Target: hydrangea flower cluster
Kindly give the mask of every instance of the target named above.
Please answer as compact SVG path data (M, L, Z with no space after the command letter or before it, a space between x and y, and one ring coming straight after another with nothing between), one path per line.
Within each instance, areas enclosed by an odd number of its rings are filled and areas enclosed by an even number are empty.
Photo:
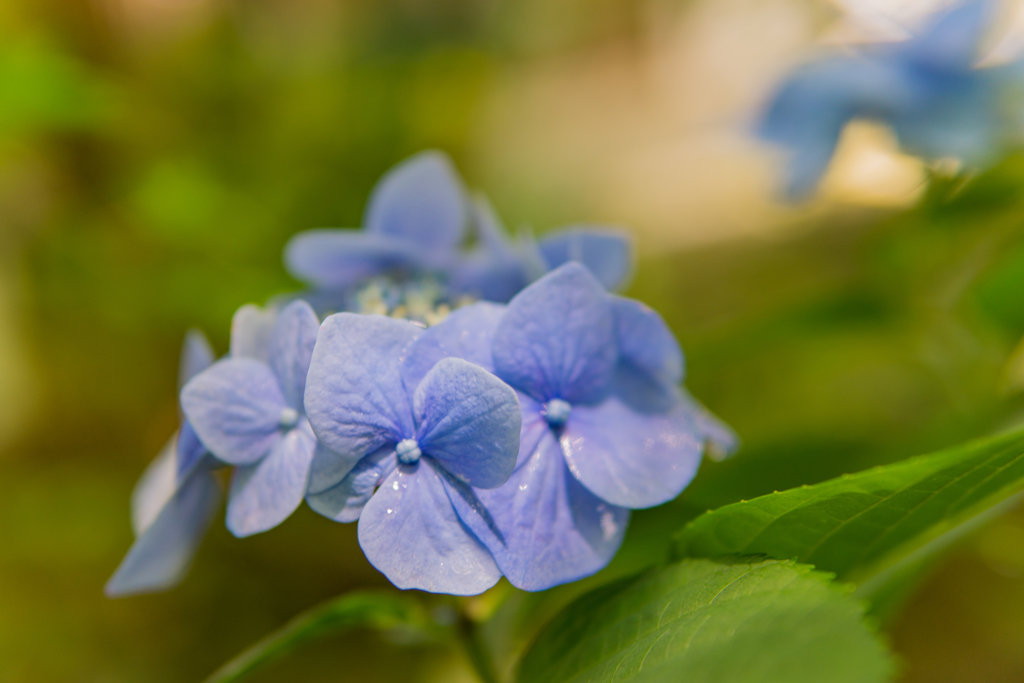
M787 192L791 199L800 199L812 193L826 170L845 125L853 119L870 119L890 125L904 150L928 160L952 158L975 166L986 164L1001 143L1021 133L1020 105L1010 101L1011 89L1022 81L1024 62L984 68L975 67L980 41L991 24L994 3L990 0L966 0L938 15L925 30L904 42L871 46L853 55L831 56L800 66L784 80L770 100L756 130L763 139L787 147L790 153Z
M183 355L181 401L184 418L179 434L143 477L132 500L138 539L106 588L110 596L164 589L182 578L220 497L214 469L231 467L226 526L239 538L268 530L286 520L305 500L314 511L341 523L357 522L359 543L369 561L399 587L462 595L480 594L504 576L515 586L532 592L576 580L607 566L623 540L631 510L659 505L677 496L694 477L704 451L725 454L737 447L736 436L681 389L685 365L680 347L658 314L638 302L610 293L630 275L630 244L620 231L580 227L561 230L538 242L525 233L509 240L486 200L468 196L446 156L426 151L387 173L371 196L363 231L321 230L298 234L285 249L285 264L312 289L259 307L243 306L232 321L230 354L217 362L202 336L190 332ZM475 228L475 241L466 245L466 227Z

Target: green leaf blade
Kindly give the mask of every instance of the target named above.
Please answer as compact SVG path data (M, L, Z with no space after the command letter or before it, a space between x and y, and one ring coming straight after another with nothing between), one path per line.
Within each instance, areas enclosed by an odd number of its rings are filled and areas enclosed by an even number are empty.
M837 574L841 578L866 578L927 548L939 550L943 534L951 534L946 542L971 527L971 520L984 518L986 510L999 506L1024 489L1024 433L1016 432L809 486L776 493L718 508L694 520L677 535L676 556L711 557L734 555L760 555L780 559L791 558Z
M523 683L654 683L684 680L688 683L808 683L827 680L833 683L873 683L886 680L892 675L892 662L875 635L863 622L863 608L852 597L829 584L829 576L788 561L769 561L752 564L720 564L705 560L688 560L647 573L635 579L596 590L569 606L545 628L524 658L517 679Z
M321 604L297 616L280 629L258 642L230 661L206 679L206 683L228 683L242 680L267 664L283 657L308 642L359 628L382 630L404 627L429 635L441 629L430 618L421 604L408 595L398 596L391 594L364 592L344 595Z

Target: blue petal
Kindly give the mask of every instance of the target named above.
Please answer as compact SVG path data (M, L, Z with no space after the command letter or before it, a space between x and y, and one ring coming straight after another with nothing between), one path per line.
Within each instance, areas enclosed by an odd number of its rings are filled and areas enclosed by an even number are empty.
M522 423L520 433L520 447L516 465L517 470L534 453L539 446L541 439L552 433L551 427L547 424L543 414L543 406L528 396L522 393L518 393L522 416Z
M528 287L511 301L495 333L492 352L496 374L512 386L541 402L557 398L576 404L597 403L607 394L618 356L614 318L610 298L586 268L577 263L568 263Z
M908 151L930 159L954 157L972 164L980 165L988 161L996 147L1000 130L999 109L999 85L986 68L960 77L951 78L936 84L933 96L923 100L917 107L900 112L893 117L892 125L902 147Z
M619 297L613 297L613 301L621 360L650 376L653 380L670 387L679 386L684 374L684 357L678 342L659 314L640 302Z
M133 531L136 537L140 536L155 520L162 509L178 489L177 464L176 448L179 434L175 433L153 461L149 464L133 490L131 497L131 519Z
M540 240L539 248L551 270L571 261L579 262L586 266L608 291L617 291L626 285L632 273L632 244L629 235L624 231L607 228L584 226L571 226L552 233Z
M838 57L826 59L799 67L779 86L758 123L757 133L762 138L788 147L791 153L787 191L791 199L802 199L814 189L827 168L842 130L851 119L859 117L888 120L898 113L916 105L922 95L921 88L910 77L901 64L888 60L865 58Z
M655 506L675 498L694 477L701 461L703 441L685 408L679 403L671 413L653 415L634 412L613 396L597 407L575 407L564 429L560 442L569 468L579 481L598 497L612 504L635 509Z
M452 291L472 296L486 301L507 302L532 281L531 274L539 268L529 260L533 253L529 243L516 246L509 240L489 202L481 195L474 203L472 212L478 232L478 246L459 260L450 272L448 284ZM541 263L537 277L547 271L547 264Z
M178 433L176 446L177 452L177 477L180 482L202 459L208 452L207 448L202 443L191 424L185 419Z
M447 156L437 151L427 151L416 155L395 166L382 177L371 195L364 220L367 231L371 234L396 238L427 252L442 252L454 249L463 239L466 220L466 202L461 181Z
M498 489L472 491L456 482L446 481L450 499L460 517L491 552L503 574L518 588L530 591L539 591L588 576L606 566L620 546L629 520L629 510L605 503L589 492L569 473L557 442L549 432L507 483Z
M397 467L394 445L388 445L361 459L353 466L335 454L321 447L313 458L307 501L313 510L335 521L346 523L356 521L375 490Z
M417 439L423 452L440 462L448 472L476 487L491 488L502 485L513 472L518 452L521 421L520 407L515 391L488 371L467 361L457 358L445 358L438 362L419 385L414 396L414 410L418 426Z
M197 329L190 329L186 334L181 353L179 365L179 379L178 386L179 392L189 379L208 367L214 362L215 355L209 342L203 333Z
M235 465L245 465L254 463L266 455L281 437L279 429L281 413L286 406L274 373L265 363L246 358L229 358L218 362L189 381L182 392L181 401L184 412L199 438L220 460Z
M490 553L460 521L429 458L423 458L412 468L401 466L386 479L363 509L358 526L359 543L369 561L399 588L460 595L476 595L493 586L502 576Z
M269 363L278 379L287 404L298 411L303 412L303 400L307 375L320 324L318 318L309 304L301 300L296 300L285 307L278 316L270 338L269 349Z
M269 355L269 342L277 314L276 309L264 309L252 304L247 304L237 310L232 319L230 349L230 356L234 358L247 358L267 362Z
M305 408L314 431L323 444L343 457L358 459L389 443L393 444L414 434L410 397L402 383L400 367L411 346L424 330L408 322L380 316L340 313L328 317L322 324L314 350L306 385Z
M227 527L236 537L243 537L273 529L290 516L301 503L305 496L310 466L317 443L307 421L303 419L300 423L281 438L267 456L256 464L237 468L232 479L227 514Z
M679 399L690 414L699 432L708 445L708 454L711 459L718 461L728 458L738 450L740 445L740 440L738 436L732 429L713 414L684 389L679 392Z
M921 65L934 69L963 70L970 69L977 58L979 46L986 30L990 26L995 7L993 2L986 0L969 0L956 4L951 8L936 15L929 26L920 36L898 47L900 55Z
M493 372L493 362L491 356L491 348L494 332L505 310L505 306L486 302L479 302L455 310L442 321L426 330L412 346L401 368L403 381L408 392L413 394L426 375L441 359L449 357L461 358Z
M167 502L154 520L137 539L105 587L105 595L113 597L164 590L180 582L190 567L195 551L212 519L220 497L220 489L212 475L207 470L196 470Z
M348 287L377 274L394 269L416 269L422 267L423 260L416 250L416 246L391 236L368 234L351 230L319 229L301 232L293 237L285 247L284 258L286 268L295 278L317 287L334 290Z

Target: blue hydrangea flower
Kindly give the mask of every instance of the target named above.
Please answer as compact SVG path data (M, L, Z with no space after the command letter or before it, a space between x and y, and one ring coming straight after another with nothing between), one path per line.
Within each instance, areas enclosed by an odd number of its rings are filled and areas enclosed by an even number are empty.
M812 192L827 168L843 128L852 119L874 119L891 125L903 149L927 159L954 158L976 166L987 162L999 144L1019 126L1020 121L1002 119L1000 107L1008 84L1021 78L1019 64L988 68L974 68L979 42L990 21L992 3L987 0L969 0L939 15L927 30L903 43L880 45L854 56L831 56L799 67L785 79L771 100L757 128L763 139L781 144L791 151L787 192L794 200Z
M518 391L523 418L516 470L503 487L480 491L457 481L444 481L459 517L483 541L512 585L528 590L540 590L587 576L606 565L620 545L629 519L629 509L655 506L676 497L695 475L706 435L695 423L692 405L681 400L677 386L683 372L682 352L658 315L636 302L609 295L583 265L569 262L523 290L507 307L482 302L460 309L424 334L405 362L406 381L413 383L442 358L461 357L491 371Z
M133 492L131 501L132 525L136 539L128 553L105 587L106 594L111 597L163 590L178 584L187 572L195 552L213 517L220 499L220 488L211 471L219 465L200 442L188 421L184 419L180 428L145 472ZM179 368L179 389L192 377L213 363L214 354L206 338L196 329L186 335Z
M463 240L467 221L466 204L461 182L447 156L437 151L426 151L405 160L383 176L371 195L364 217L364 229L360 231L331 229L311 230L296 235L286 247L284 257L287 268L295 277L317 288L332 290L342 290L372 276L391 271L414 273L448 268L454 261L457 247Z
M449 300L465 296L505 302L546 271L573 259L583 262L612 290L622 287L632 271L632 249L624 231L575 225L555 232L536 243L528 236L514 242L506 237L494 213L482 198L473 203L447 155L427 150L400 163L384 175L369 198L362 230L319 229L299 233L286 246L284 259L289 272L318 291L308 297L324 310L353 310L351 289L375 276L388 275L397 281L422 280L447 286ZM469 227L475 229L476 246L469 250L463 248Z
M228 529L239 538L268 530L283 522L304 500L311 460L318 444L302 406L306 378L320 322L308 303L300 300L291 303L274 316L252 307L242 308L233 320L231 357L220 361L188 381L181 394L182 408L202 442L221 460L236 467L230 487L227 520Z
M358 540L369 561L399 587L463 595L478 594L495 584L501 574L486 547L461 524L446 492L446 481L485 489L502 485L513 471L519 446L520 411L515 392L483 368L461 359L447 357L414 377L402 374L403 359L414 352L423 329L411 323L381 316L339 313L325 319L315 346L306 387L305 406L315 433L327 448L316 454L307 499L311 508L339 522L358 521Z
M453 290L471 294L486 301L507 302L525 287L554 268L571 261L585 264L607 290L616 291L625 287L632 273L633 262L632 243L626 231L608 227L575 225L556 230L538 241L525 231L514 241L508 238L497 216L485 198L478 197L473 214L478 235L478 246L461 258L452 270L450 276Z

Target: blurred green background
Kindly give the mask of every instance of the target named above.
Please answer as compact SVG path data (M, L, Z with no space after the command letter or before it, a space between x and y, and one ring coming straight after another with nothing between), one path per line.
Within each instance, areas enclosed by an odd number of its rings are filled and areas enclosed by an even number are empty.
M216 522L186 582L168 594L107 601L101 588L131 543L127 501L134 481L176 427L175 366L184 330L197 325L223 353L234 308L297 287L280 266L280 249L292 233L311 227L358 225L366 195L383 170L417 150L435 146L451 153L470 184L489 193L510 227L529 225L540 231L574 220L627 224L636 233L641 257L630 293L662 311L687 350L690 390L739 432L745 445L734 461L707 465L678 502L636 515L626 545L609 570L584 585L641 567L668 545L668 533L706 508L933 450L1024 422L1024 157L1012 156L981 176L936 177L923 192L922 169L869 140L849 142L843 158L888 153L874 186L837 170L816 203L793 210L773 202L771 151L758 148L745 132L753 108L776 77L835 16L826 6L800 2L631 0L0 0L0 681L198 681L238 651L308 606L350 589L388 585L361 556L352 525L337 525L304 509L272 532L239 542ZM1024 514L1018 511L984 529L952 552L884 626L908 681L1024 681ZM257 680L469 681L459 654L436 648L398 648L379 636L355 634L324 643L265 671ZM580 586L511 601L534 615L545 615Z

